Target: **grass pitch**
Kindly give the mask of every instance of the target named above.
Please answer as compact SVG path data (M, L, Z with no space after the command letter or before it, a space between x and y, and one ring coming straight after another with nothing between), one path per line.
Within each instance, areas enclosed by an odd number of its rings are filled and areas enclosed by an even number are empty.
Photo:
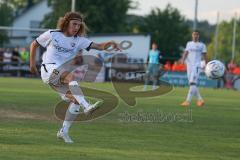
M191 107L191 119L186 121L176 120L168 120L143 122L136 117L139 113L150 116L148 119L153 115L160 112L169 116L180 115L184 116L190 114L187 109L178 105L184 100L187 93L187 88L176 88L171 92L163 96L148 98L138 98L136 107L130 108L121 99L117 108L109 114L99 119L89 122L76 122L71 128L70 133L75 143L70 145L56 139L56 133L61 125L61 121L56 119L53 113L54 107L60 99L58 95L38 79L30 79L0 78L0 160L12 160L16 159L33 160L60 160L73 159L96 160L172 160L231 160L239 160L240 156L240 99L239 92L230 90L216 89L207 89L201 88L200 90L206 102L206 106L201 108L196 107L194 102ZM115 94L113 87L110 83L83 83L84 86L92 87ZM126 118L126 114L134 116L134 114L136 119Z

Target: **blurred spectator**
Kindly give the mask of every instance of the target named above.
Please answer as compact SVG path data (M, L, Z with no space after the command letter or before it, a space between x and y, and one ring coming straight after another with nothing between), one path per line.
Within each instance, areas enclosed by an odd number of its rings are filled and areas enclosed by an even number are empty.
M182 72L186 71L186 65L184 64L178 64L179 71L183 71Z
M235 60L231 60L228 64L227 66L228 70L227 69L225 76L225 80L224 78L225 82L224 87L229 89L233 88L235 75L240 76L240 66L236 66L238 65L233 61Z
M2 62L6 63L17 62L21 61L19 57L15 51L10 49L11 48L7 48L3 53Z
M240 65L239 67L235 67L232 72L233 74L240 75Z
M170 70L174 71L178 71L179 70L178 67L178 62L176 61L175 60L173 66L172 64L172 69Z
M18 48L13 48L12 51L12 62L21 62L21 60L18 50Z
M30 55L26 48L21 48L20 53L20 57L23 62L28 62L29 60L29 55Z
M186 67L185 64L182 64L177 61L175 61L172 67L172 71L175 71L179 72L186 71Z
M226 73L223 80L224 80L224 87L228 89L231 89L233 87L233 83L234 75L232 74L228 74L231 72L227 73Z
M169 71L171 71L172 67L172 65L170 61L167 61L165 65L164 66L164 70Z
M4 48L0 48L0 61L4 60L3 59Z
M238 65L234 62L233 58L228 65L228 71L229 73L233 73L233 72L237 66Z
M3 53L3 59L1 60L5 63L9 63L13 61L12 60L13 55L9 48L7 48Z

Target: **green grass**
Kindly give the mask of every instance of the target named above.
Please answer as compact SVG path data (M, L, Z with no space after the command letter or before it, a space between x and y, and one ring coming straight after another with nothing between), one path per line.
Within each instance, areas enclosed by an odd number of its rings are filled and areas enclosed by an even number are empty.
M230 90L225 90L207 89L201 88L200 90L206 102L206 106L202 108L195 107L194 102L191 107L192 111L192 122L167 121L165 122L122 122L120 113L128 112L133 114L138 112L145 113L155 113L159 111L166 113L175 113L186 114L186 109L178 106L184 99L187 93L187 88L176 88L171 92L162 96L150 98L142 98L137 100L137 106L132 109L121 100L116 110L104 117L90 122L76 122L71 129L70 133L75 143L70 145L66 144L56 139L56 133L62 122L54 118L53 110L56 103L60 100L57 94L44 84L38 79L28 79L0 78L0 160L11 160L15 159L34 160L58 160L73 159L96 160L160 160L201 160L205 159L210 160L239 160L240 156L240 99L239 92ZM110 83L83 83L84 86L92 87L116 94ZM39 120L32 117L17 117L22 114L39 115ZM50 118L48 119L41 119L41 116ZM12 112L18 115L13 118ZM7 111L8 115L2 111Z

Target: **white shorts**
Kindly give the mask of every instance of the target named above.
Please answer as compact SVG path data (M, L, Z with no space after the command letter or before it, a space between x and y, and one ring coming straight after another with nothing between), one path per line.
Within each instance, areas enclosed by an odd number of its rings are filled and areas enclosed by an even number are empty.
M66 96L67 92L70 92L68 84L65 84L61 83L61 79L60 79L62 74L67 71L73 73L76 78L76 82L77 81L84 79L85 75L89 66L85 65L78 67L73 70L70 69L74 69L66 65L63 69L63 67L59 67L55 64L43 64L41 67L41 75L42 81L46 84L47 84L54 90L58 93L63 100L68 102L70 101Z
M60 73L57 69L57 68L56 64L43 64L41 67L41 77L43 82L47 84L51 84L55 86L55 85L59 85L60 83L60 78L61 74Z
M45 64L45 66L42 65L41 68L41 75L42 81L46 84L47 84L58 93L63 100L68 102L70 101L66 96L66 94L69 90L69 88L67 84L62 84L60 81L60 77L64 70L60 71L56 69L58 67L54 64Z
M189 66L191 67L187 67L187 73L189 84L192 83L193 83L197 84L198 82L199 77L201 70L202 69L198 66Z

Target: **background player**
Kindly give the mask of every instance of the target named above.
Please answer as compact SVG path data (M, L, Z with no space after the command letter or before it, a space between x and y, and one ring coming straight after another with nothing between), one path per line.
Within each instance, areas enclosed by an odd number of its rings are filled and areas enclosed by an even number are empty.
M199 31L193 31L192 34L192 41L188 42L186 46L185 52L183 54L183 58L182 56L181 62L184 63L186 59L187 69L187 74L190 87L189 90L186 100L180 105L185 106L189 106L191 102L193 96L196 96L198 101L197 102L197 106L202 106L204 105L204 101L199 91L197 86L199 75L201 71L201 61L202 59L206 61L205 62L207 61L207 57L206 55L207 53L205 44L201 42L199 42Z
M160 54L160 50L159 52L158 47L156 43L154 43L156 42L152 43L152 47L149 53L147 62L148 64L147 68L145 81L144 90L147 90L147 86L149 82L150 78L151 76L153 80L153 82L152 90L153 90L157 88L157 85L158 79L160 67L159 65L159 61L161 57Z

